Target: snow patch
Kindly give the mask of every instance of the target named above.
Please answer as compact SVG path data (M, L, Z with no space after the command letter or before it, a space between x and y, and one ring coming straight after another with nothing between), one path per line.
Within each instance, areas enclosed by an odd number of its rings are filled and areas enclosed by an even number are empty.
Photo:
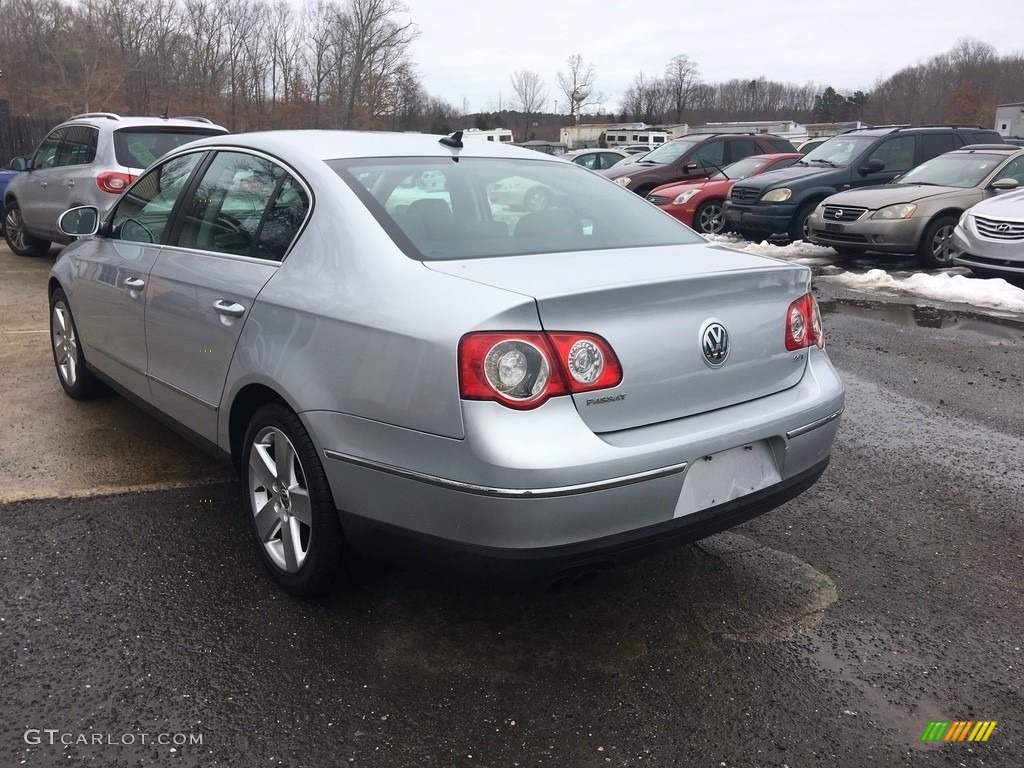
M999 278L981 279L943 273L918 273L905 278L897 279L881 269L872 269L863 274L844 273L830 277L831 281L852 289L867 292L884 291L894 293L907 293L945 302L970 304L976 306L1024 313L1024 289L1018 288Z
M1016 287L1001 278L979 278L945 271L923 272L897 277L882 269L872 267L863 273L845 271L847 267L862 268L870 266L870 259L859 259L851 263L840 258L832 248L814 245L803 241L780 245L764 241L757 243L748 241L736 235L726 234L706 236L708 240L725 247L817 268L817 280L834 282L847 288L866 293L907 294L933 300L1024 314L1024 289ZM913 269L915 261L897 264L896 270Z

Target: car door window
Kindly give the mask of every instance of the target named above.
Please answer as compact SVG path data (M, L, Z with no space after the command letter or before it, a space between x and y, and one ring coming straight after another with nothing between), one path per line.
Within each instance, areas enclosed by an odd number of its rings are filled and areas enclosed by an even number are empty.
M253 255L259 258L281 261L302 225L309 210L309 198L303 187L291 176L285 176L280 183L279 189L262 222L256 238L256 249Z
M301 187L283 168L268 159L243 153L219 152L210 164L185 207L177 246L234 255L252 255L280 260L305 217L309 200Z
M993 181L1006 178L1014 179L1024 186L1024 157L1017 157L1011 161L999 171Z
M760 154L760 147L754 139L737 139L729 142L728 146L729 150L729 157L728 162L732 163L752 155Z
M725 141L712 141L706 143L696 150L693 156L693 161L702 167L720 167L725 164Z
M55 164L57 166L71 166L91 163L95 159L98 135L98 130L89 126L71 126L67 128L59 147Z
M869 161L877 159L883 163L885 172L905 172L914 166L915 140L913 136L899 136L884 141L872 151L867 160Z
M111 236L117 239L148 243L166 243L167 226L178 197L204 153L194 152L176 157L152 169L131 186L113 210L111 221Z
M921 140L922 162L955 149L957 145L954 141L954 134L921 134Z
M65 127L54 131L45 138L40 144L33 156L32 163L32 169L45 169L54 167L56 165L58 152L61 142L67 130Z

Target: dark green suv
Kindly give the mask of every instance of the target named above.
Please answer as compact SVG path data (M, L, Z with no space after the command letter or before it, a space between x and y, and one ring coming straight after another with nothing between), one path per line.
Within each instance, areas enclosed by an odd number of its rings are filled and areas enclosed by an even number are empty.
M996 131L978 126L890 126L857 130L835 136L813 150L793 166L746 179L735 184L724 207L726 226L753 240L781 234L794 241L808 239L807 221L813 211L823 199L838 192L857 187L884 184L928 159L969 144L1005 143Z

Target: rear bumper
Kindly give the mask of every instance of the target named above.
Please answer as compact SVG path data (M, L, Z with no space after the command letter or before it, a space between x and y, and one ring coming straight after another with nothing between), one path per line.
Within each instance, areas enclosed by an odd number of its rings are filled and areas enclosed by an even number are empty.
M802 381L786 390L742 404L646 427L599 435L587 430L570 398L555 398L534 411L516 412L492 403L464 402L466 437L458 441L331 412L308 412L300 415L318 446L345 531L355 549L378 555L392 551L405 560L421 548L464 555L481 568L488 562L503 573L502 561L542 561L542 572L581 556L603 558L616 549L645 548L647 540L692 540L732 525L783 502L810 484L827 463L844 401L843 387L825 352L812 347ZM770 468L743 469L743 478L714 473L709 493L706 474L692 468L710 455L746 450L771 456ZM379 542L394 537L394 545Z
M816 465L765 490L686 516L622 533L578 543L528 549L481 546L416 532L353 514L344 515L343 522L347 537L354 550L364 555L405 566L454 574L484 583L511 587L547 586L576 580L661 551L696 541L735 526L767 512L796 497L815 483L830 462L827 457Z

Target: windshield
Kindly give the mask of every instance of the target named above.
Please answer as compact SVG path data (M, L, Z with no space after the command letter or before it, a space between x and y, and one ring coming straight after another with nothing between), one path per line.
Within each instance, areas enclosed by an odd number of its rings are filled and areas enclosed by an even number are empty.
M976 153L967 154L949 154L938 156L910 170L894 182L900 184L926 184L962 188L976 187L1005 159L1005 155L992 155Z
M131 168L146 168L162 156L182 145L210 136L225 135L225 130L199 127L193 128L153 126L118 129L113 133L115 157L119 164Z
M571 163L517 159L462 158L455 162L448 158L378 158L327 161L329 166L354 190L383 228L409 257L424 260L449 260L543 253L657 246L704 242L693 232L640 197L596 174Z
M821 164L839 166L846 166L850 164L877 141L877 137L871 136L860 136L840 135L831 138L807 154L800 163L814 165Z
M637 161L641 163L669 164L677 159L701 141L699 139L691 140L677 139L661 146L643 155L642 159Z

